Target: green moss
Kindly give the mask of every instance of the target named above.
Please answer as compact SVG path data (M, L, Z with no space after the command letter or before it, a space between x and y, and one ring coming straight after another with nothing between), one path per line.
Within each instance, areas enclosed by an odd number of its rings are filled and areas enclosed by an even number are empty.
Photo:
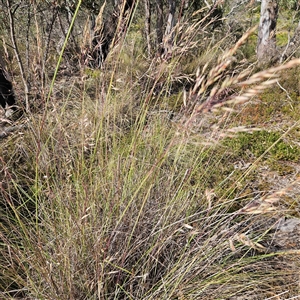
M276 41L278 46L283 46L287 44L288 42L288 32L284 31L280 31L282 32L277 33L276 37Z
M99 78L101 73L101 70L93 69L86 68L85 70L85 74L89 76L94 79Z
M298 161L300 156L300 148L296 146L291 146L286 141L280 140L281 136L278 132L270 132L263 130L252 133L242 133L238 134L235 138L226 138L223 143L233 155L243 158L249 158L249 156L253 155L257 158L265 153L266 150L271 147L268 153L268 158L279 160ZM276 142L276 143L273 147L272 145Z
M284 163L273 160L274 161L270 162L270 166L271 170L275 171L277 172L279 176L286 176L286 175L294 173L295 171L294 167L291 166Z

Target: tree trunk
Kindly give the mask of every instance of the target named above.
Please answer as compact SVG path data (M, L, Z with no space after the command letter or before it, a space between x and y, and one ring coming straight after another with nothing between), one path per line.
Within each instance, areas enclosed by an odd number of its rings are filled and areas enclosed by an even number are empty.
M16 20L14 16L15 10L12 6L10 1L8 0L6 2L8 11L10 31L10 36L13 48L15 55L19 68L22 80L24 85L25 99L26 111L28 112L30 111L29 102L29 84L27 81L27 77L26 77L24 68L17 42L17 40L15 32L15 25L14 25ZM15 101L11 98L13 97L11 95L10 98L6 101L13 102ZM10 87L9 83L7 83L7 87L6 88Z
M172 51L174 36L173 27L174 29L175 24L175 20L176 4L175 0L168 0L169 4L169 11L166 28L164 38L163 52L164 56L168 56L171 55Z
M258 32L257 55L258 60L262 63L269 63L277 59L278 57L276 45L276 26L278 14L278 0L262 0L261 4L261 8L260 21Z
M9 75L5 69L5 64L0 54L0 105L4 108L6 108L6 106L10 106L15 105L16 102L11 81L10 80Z
M163 36L163 0L156 0L156 6L157 18L156 27L157 43L161 49L162 46Z
M152 55L151 54L151 40L150 36L151 30L151 11L150 0L144 0L145 12L145 29L147 44L148 56Z
M110 14L109 18L103 22L103 15L104 3L100 10L99 14L91 28L90 38L91 42L87 45L85 45L81 52L83 64L87 65L92 68L101 68L111 48L118 42L120 35L125 33L130 22L135 4L135 0L115 0L116 7L114 12Z

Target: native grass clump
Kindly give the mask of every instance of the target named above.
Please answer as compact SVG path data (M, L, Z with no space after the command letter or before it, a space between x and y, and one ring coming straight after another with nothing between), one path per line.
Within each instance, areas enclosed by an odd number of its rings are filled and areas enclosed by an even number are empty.
M296 104L295 86L286 81L281 83L280 78L289 77L299 63L297 59L267 70L256 71L251 62L239 61L240 54L248 38L252 38L255 28L242 35L236 43L230 45L228 36L218 41L210 51L197 51L199 45L194 31L208 24L200 21L191 27L185 24L178 30L178 43L172 56L164 59L156 56L144 60L142 49L143 41L133 28L110 52L102 69L98 70L84 68L74 76L61 72L60 60L51 80L45 79L45 91L40 97L41 103L18 120L18 130L1 141L0 270L0 299L25 298L34 299L262 299L284 295L286 299L299 295L298 273L299 261L297 230L299 214L299 180L298 176L299 146L295 141L299 136L299 122L294 111ZM274 118L289 120L275 126ZM262 110L257 105L263 106L267 103L274 103ZM278 100L277 89L282 92Z

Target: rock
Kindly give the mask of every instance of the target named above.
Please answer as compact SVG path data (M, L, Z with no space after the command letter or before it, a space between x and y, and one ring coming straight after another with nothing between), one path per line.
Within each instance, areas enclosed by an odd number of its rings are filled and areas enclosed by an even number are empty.
M292 218L290 219L283 219L281 220L273 237L273 241L276 246L278 246L283 249L300 249L300 219L296 218Z

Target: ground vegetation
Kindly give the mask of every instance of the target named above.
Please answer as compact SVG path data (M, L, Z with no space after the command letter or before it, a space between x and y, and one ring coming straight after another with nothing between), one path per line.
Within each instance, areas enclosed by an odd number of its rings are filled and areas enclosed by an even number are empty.
M0 50L16 96L15 111L10 115L3 107L0 121L0 299L83 299L295 299L299 297L300 177L300 125L299 116L300 84L298 47L288 50L297 29L298 7L296 1L278 2L275 47L280 58L263 65L257 54L261 5L256 1L166 1L162 0L126 1L20 1L0 1Z

